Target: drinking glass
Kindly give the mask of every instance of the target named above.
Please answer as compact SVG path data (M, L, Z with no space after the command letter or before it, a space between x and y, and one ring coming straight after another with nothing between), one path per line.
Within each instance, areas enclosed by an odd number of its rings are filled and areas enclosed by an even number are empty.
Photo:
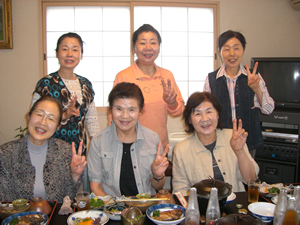
M76 199L77 207L78 211L85 210L91 209L90 208L90 193L85 191L80 191L76 193Z
M251 202L258 202L259 194L259 188L261 184L261 181L258 179L249 179L248 184L248 201Z

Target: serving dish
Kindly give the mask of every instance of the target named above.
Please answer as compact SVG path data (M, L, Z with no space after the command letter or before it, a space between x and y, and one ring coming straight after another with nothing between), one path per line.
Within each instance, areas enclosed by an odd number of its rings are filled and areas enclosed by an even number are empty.
M276 195L272 197L271 200L274 204L277 204L278 202L278 196L280 195ZM288 199L293 196L290 194L288 194L287 196L287 200Z
M285 188L286 189L288 193L293 191L293 186L289 185L291 186L284 186L284 184L282 183L268 184L265 182L264 182L260 185L259 189L259 193L264 196L270 198L271 198L276 195L280 193L279 192L281 188ZM278 193L269 193L268 189L272 189L270 188L278 188Z
M148 208L146 212L147 217L154 223L156 224L169 225L178 224L185 219L185 208L179 205L173 204L156 204L158 205L154 205ZM181 219L169 221L165 221L157 220L152 217L153 216L153 212L157 210L162 211L160 212L166 211L173 210L176 209L180 209L184 212L183 213L180 218Z
M17 208L14 206L13 206L11 202L7 202L2 204L1 203L0 210L0 219L2 220L12 215L19 213L24 212L28 210L30 206L29 203L28 203L21 208Z
M112 195L98 196L97 196L93 193L91 193L90 196L91 199L99 199L103 201L104 203L104 205L99 206L101 207L95 207L91 209L103 209L104 206L107 207L111 206L115 204L115 201Z
M253 216L261 220L266 223L268 223L272 221L273 220L275 207L276 205L271 203L265 202L255 202L248 205L249 212L250 211L251 212Z
M145 221L146 215L142 213L140 209L136 207L130 207L132 208L127 208L122 212L121 216L121 220L123 225L143 225Z
M84 218L89 217L95 219L99 217L101 218L101 225L103 225L107 223L109 219L109 218L108 214L102 211L98 210L85 210L83 211L79 211L72 214L68 217L67 222L68 225L74 225L74 220L75 222L76 218Z
M39 214L41 215L46 219L41 223L39 224L42 225L46 225L48 221L48 216L46 214L39 212L34 212L30 211L28 212L24 212L18 213L8 217L4 220L3 219L2 225L9 225L9 222L12 220L17 217L17 218L21 218L23 216L35 214Z

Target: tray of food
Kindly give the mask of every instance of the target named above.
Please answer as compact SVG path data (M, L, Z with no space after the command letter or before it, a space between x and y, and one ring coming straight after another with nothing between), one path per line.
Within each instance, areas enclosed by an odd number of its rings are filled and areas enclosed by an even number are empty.
M259 192L259 193L266 197L271 198L274 196L279 194L280 193L280 189L283 188L287 189L288 194L289 193L293 191L293 185L287 185L289 186L282 184L284 183L267 184L268 183L264 182L260 185Z

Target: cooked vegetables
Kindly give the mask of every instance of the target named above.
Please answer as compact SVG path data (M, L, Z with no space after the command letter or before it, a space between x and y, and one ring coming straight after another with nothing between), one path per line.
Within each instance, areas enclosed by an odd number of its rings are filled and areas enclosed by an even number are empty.
M91 198L90 203L90 207L93 208L98 208L106 204L102 201L102 200L97 198L96 196L95 198Z
M157 210L153 212L153 217L159 217L160 216L160 212L161 211Z
M280 189L277 187L271 187L273 188L269 188L268 191L268 192L273 194L278 193L280 193Z

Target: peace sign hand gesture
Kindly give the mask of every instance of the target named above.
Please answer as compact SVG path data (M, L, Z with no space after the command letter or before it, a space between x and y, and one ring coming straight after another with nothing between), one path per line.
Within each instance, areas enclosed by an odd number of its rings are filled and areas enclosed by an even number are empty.
M168 167L169 163L166 156L169 151L169 144L166 146L162 154L160 156L161 148L161 143L160 141L157 148L157 152L156 157L153 163L152 164L152 172L154 177L159 178L163 176L165 171Z
M260 78L259 78L258 74L256 74L257 69L258 65L258 62L256 62L252 73L250 71L248 64L246 64L246 68L248 77L248 85L255 93L257 89L260 88L259 85Z
M176 103L177 92L176 94L175 91L172 87L170 78L169 80L168 78L168 87L166 84L164 80L164 78L161 79L161 80L163 88L163 100L169 105L175 105Z
M233 124L233 130L232 137L230 141L230 144L233 150L236 152L243 150L243 148L246 142L248 134L242 127L242 121L243 120L239 119L239 124L237 128L237 121L238 120L234 119Z
M76 105L77 98L77 94L74 98L71 98L71 102L69 106L65 112L64 112L63 116L63 120L69 119L70 117L74 115L75 116L79 116L80 112L77 108L76 110L75 104Z
M77 182L87 163L84 156L80 155L82 154L82 142L80 142L78 150L78 154L76 154L76 150L74 142L72 142L72 157L71 164L70 166L73 179Z

